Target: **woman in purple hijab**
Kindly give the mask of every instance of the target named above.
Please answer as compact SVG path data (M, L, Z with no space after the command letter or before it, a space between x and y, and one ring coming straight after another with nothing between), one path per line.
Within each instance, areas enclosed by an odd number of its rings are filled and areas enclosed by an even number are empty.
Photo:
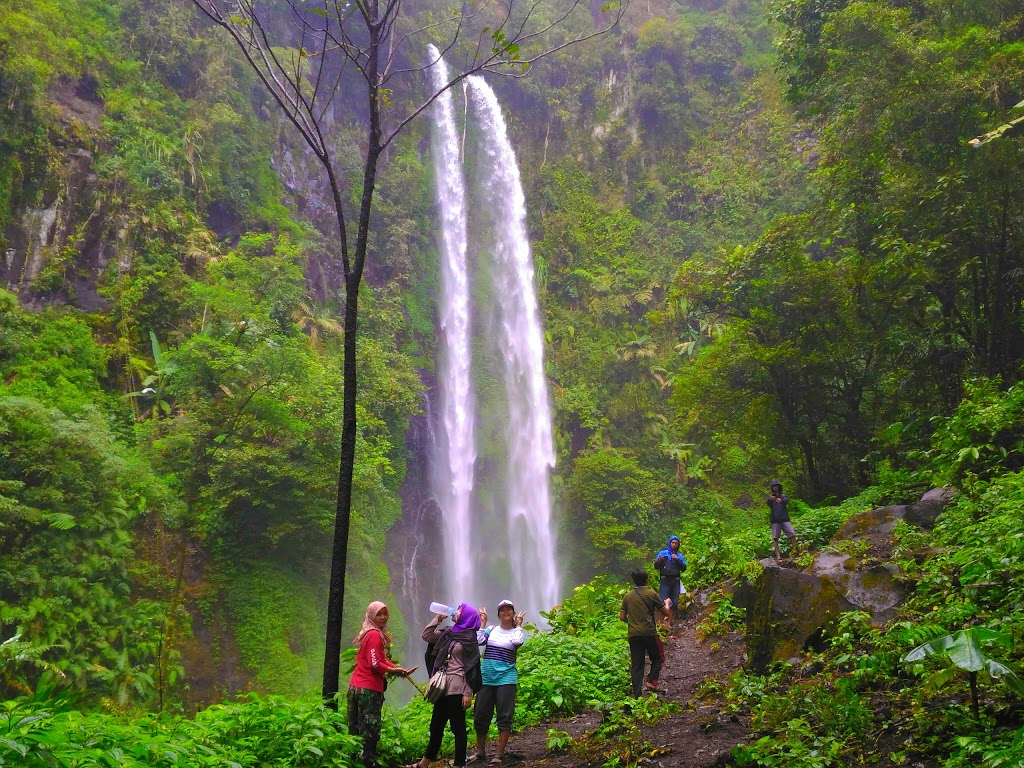
M439 613L424 630L421 637L424 641L434 644L436 655L431 674L443 667L447 670L445 696L434 704L429 730L429 742L424 757L418 762L403 768L427 768L431 762L437 760L443 739L445 726L450 724L455 743L454 766L461 768L466 765L467 746L466 711L472 704L473 695L482 685L479 647L477 643L477 631L480 627L479 612L472 606L463 602L453 615L454 626L441 629L440 624L448 617Z

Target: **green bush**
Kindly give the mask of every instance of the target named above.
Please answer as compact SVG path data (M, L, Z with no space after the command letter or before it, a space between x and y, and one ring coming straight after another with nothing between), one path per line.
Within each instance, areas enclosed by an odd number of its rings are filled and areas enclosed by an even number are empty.
M347 732L345 712L328 710L317 697L295 700L250 694L245 701L208 707L193 718L149 716L132 720L97 712L51 709L47 703L23 699L0 703L0 730L6 737L0 740L0 765L39 768L116 765L125 768L159 768L177 766L193 768L241 768L273 766L281 768L347 768L358 763L360 740Z

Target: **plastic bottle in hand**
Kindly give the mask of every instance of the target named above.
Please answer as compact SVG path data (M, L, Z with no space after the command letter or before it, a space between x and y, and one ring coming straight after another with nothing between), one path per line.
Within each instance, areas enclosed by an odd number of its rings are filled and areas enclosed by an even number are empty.
M450 605L437 602L431 602L429 608L430 612L434 614L444 614L450 618L454 613L454 607Z

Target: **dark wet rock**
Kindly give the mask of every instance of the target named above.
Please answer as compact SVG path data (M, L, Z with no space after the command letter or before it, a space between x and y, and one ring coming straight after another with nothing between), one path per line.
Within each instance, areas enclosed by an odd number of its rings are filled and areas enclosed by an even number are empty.
M879 534L890 534L895 527L897 520L904 518L908 509L904 504L900 506L890 506L878 508L852 516L837 532L835 539L855 539L866 533Z
M764 569L755 582L747 582L738 589L734 598L734 603L747 609L747 650L750 668L762 673L771 662L786 659L799 654L813 635L843 612L858 609L842 593L837 584L827 577L783 567L769 559L761 561Z
M892 562L894 543L892 533L900 520L923 527L931 527L940 513L952 501L953 493L950 489L932 489L916 504L881 507L852 516L837 533L828 549L817 554L808 569L800 570L793 561L777 562L771 559L761 561L764 571L753 581L747 581L737 589L734 603L747 609L747 642L750 667L762 672L770 663L791 658L818 642L828 626L844 612L856 610L868 613L873 624L880 625L892 620L910 590L896 563Z

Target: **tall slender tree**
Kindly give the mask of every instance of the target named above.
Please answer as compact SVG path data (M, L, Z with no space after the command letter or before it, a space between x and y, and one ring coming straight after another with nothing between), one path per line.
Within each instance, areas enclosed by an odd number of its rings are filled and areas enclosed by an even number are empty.
M554 52L604 33L616 25L626 9L626 0L599 6L579 0L556 2L537 0L480 0L459 3L414 19L403 0L281 0L275 3L252 0L190 0L202 13L230 37L279 109L319 162L334 205L344 283L343 418L338 487L329 592L322 694L331 702L339 689L341 629L356 443L356 346L359 291L366 259L374 191L382 153L409 123L428 108L439 95L471 74L488 71L523 77L533 63ZM365 98L365 141L360 194L352 212L348 209L338 153L327 132L329 107L354 82L358 82ZM427 43L433 43L453 68L452 78L441 88L429 89L420 101L405 105L392 97L400 78L417 78L437 60L423 62Z

